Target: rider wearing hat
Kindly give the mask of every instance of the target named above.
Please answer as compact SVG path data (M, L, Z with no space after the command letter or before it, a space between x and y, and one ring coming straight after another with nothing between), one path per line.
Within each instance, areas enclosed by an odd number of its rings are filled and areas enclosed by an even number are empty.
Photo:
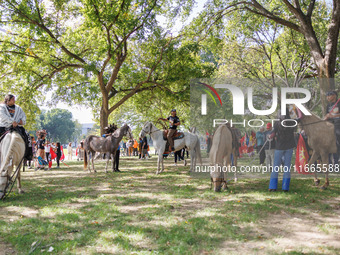
M165 119L163 118L159 118L159 120L165 121L169 121L170 127L169 126L169 131L167 135L167 138L170 145L172 151L176 150L175 149L174 146L173 135L175 134L177 127L178 126L180 125L180 121L178 117L176 115L176 110L174 109L172 110L171 111L171 116Z

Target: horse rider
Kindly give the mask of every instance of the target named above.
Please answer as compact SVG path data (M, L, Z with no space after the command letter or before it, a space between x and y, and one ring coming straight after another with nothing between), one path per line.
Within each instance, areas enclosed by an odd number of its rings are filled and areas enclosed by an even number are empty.
M340 147L340 99L338 99L338 96L336 91L330 91L326 93L328 103L326 110L326 114L324 119L327 120L331 121L334 125L334 129L336 138L336 144L338 153L332 154L330 156L330 162L331 160L331 156L333 156L334 162L336 165L339 159Z
M171 111L171 116L165 119L166 118L159 118L159 120L165 121L169 121L169 130L167 136L167 138L171 148L171 151L173 151L175 150L174 145L173 136L176 132L177 126L181 125L180 124L180 120L176 115L176 110L174 109L172 110Z
M28 147L32 147L30 140L28 135L23 127L26 123L26 116L24 112L21 107L15 104L15 96L10 94L5 96L4 102L0 106L0 137L2 137L5 132L12 127L19 131L24 139L26 147L26 151L25 156L28 160L32 159L33 154L31 148Z

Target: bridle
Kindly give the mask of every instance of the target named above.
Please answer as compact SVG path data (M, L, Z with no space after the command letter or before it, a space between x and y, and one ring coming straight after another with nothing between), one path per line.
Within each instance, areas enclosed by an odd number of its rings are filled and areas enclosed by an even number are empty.
M141 131L141 132L151 135L151 134L157 132L162 130L158 130L158 129L154 131L152 131L152 128L155 126L151 125L153 124L149 122L148 124L149 126L149 131L148 132L144 130L144 127Z
M222 184L221 185L224 183L226 187L226 189L228 189L227 182L224 178L216 178L214 179L218 179L220 180L216 180L214 181L212 177L211 179L211 188L209 189L212 189L213 185L213 184L218 182Z
M302 116L297 118L296 121L300 122L299 123L299 125L304 126L306 126L319 123L324 122L326 121L324 120L320 120L306 124L304 124L300 123L303 118L303 114ZM300 115L296 112L298 111L295 105L293 106L293 110L298 117Z

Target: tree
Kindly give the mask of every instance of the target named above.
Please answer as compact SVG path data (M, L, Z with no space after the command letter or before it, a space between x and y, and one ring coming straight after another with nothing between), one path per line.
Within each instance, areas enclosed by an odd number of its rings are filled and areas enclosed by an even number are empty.
M161 63L166 50L173 44L173 38L157 26L156 13L164 13L163 5L167 6L167 1L147 0L129 0L109 1L105 0L61 1L19 1L8 0L0 2L0 21L4 26L6 33L0 41L1 65L3 67L2 84L14 78L19 79L26 76L25 85L30 91L41 90L50 90L56 86L58 97L68 101L92 104L95 99L100 95L100 124L102 134L104 127L108 125L108 118L110 114L135 94L157 87L161 89L166 88L155 73L158 68L162 68ZM139 52L144 52L142 62ZM127 76L133 79L121 79Z
M76 122L72 120L72 114L70 111L62 109L53 109L44 113L43 111L39 118L38 122L39 128L46 130L48 134L48 138L55 142L59 142L63 144L73 141L75 137L79 136L81 130ZM76 125L78 127L76 130Z
M307 1L291 0L258 1L254 0L237 1L233 0L227 0L223 2L217 2L217 10L213 7L214 3L210 4L212 16L207 12L203 14L203 22L208 25L203 26L208 30L228 14L235 12L239 15L243 16L249 13L260 16L273 21L278 24L302 34L307 43L311 55L317 68L317 73L319 78L322 103L324 107L326 105L325 92L335 88L334 80L336 69L336 63L338 44L340 21L340 4L338 0L332 0L332 8L328 8L325 2L321 3L314 0ZM322 32L318 34L316 29L319 25L323 26ZM326 11L327 20L322 19ZM327 31L326 35L323 31Z

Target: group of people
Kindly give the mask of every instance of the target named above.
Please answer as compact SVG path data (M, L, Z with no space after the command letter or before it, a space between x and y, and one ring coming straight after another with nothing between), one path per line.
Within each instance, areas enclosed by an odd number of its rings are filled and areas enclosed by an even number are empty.
M125 141L122 142L123 151L123 155L126 156L138 156L140 160L141 159L144 159L151 158L150 154L149 153L150 149L147 137L141 138L140 136L138 142L136 139Z
M32 147L33 155L35 155L34 160L35 170L50 170L51 168L51 163L52 159L55 159L57 164L57 168L60 168L60 161L63 153L62 152L62 147L60 143L58 142L56 143L46 140L46 134L47 134L45 130L39 130L37 133L37 140L35 140L34 136L31 136L32 143ZM31 165L31 161L29 160L28 162L29 168L33 168Z
M270 177L269 190L271 192L277 191L278 185L278 175L280 166L283 166L283 172L282 189L285 193L289 191L291 174L290 171L292 157L294 148L296 148L296 141L294 132L295 130L295 122L290 118L288 108L285 116L280 115L280 121L275 122L273 131L269 122L267 125L267 131L263 133L263 139L260 143L261 148L265 150L265 156L268 165L272 165L273 169ZM338 153L329 155L329 164L338 164L340 148L340 99L338 99L337 91L329 91L326 95L327 100L329 103L326 109L326 113L324 120L330 121L334 124L335 128L336 144L338 149ZM285 126L281 125L281 121L285 120ZM260 151L260 163L263 158Z

